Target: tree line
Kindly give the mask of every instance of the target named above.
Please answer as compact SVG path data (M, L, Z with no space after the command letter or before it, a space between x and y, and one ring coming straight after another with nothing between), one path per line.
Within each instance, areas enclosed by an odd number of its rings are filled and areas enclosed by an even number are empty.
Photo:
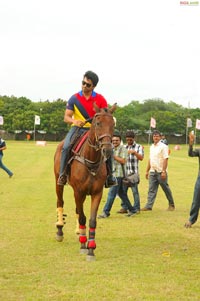
M139 135L150 130L150 120L152 116L156 121L157 128L167 135L179 134L184 135L186 132L186 126L187 118L191 119L193 123L193 127L190 129L194 129L196 119L200 119L200 108L192 109L181 106L172 101L168 102L165 102L161 99L148 99L141 102L136 100L131 101L129 104L122 106L118 106L118 107L114 114L117 121L116 128L123 134L128 129L132 129ZM33 130L35 114L40 116L40 125L37 125L37 129L53 134L61 133L66 134L70 127L63 121L66 104L66 100L58 99L51 102L47 100L46 101L34 102L24 97L20 97L18 98L14 96L9 97L7 96L0 96L0 116L3 116L4 120L4 124L0 126L0 129L11 133L17 131L28 131Z

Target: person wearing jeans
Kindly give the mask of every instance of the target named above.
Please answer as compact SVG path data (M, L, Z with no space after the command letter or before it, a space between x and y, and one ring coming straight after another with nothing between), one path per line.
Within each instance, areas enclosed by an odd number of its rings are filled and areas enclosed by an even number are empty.
M95 72L91 71L87 71L83 76L82 85L82 89L77 93L71 96L67 103L64 118L64 122L65 122L71 125L71 127L68 133L65 138L64 143L61 154L60 167L59 177L57 184L61 186L65 185L67 182L67 178L66 167L67 163L70 158L70 155L74 133L79 131L79 135L90 129L93 117L95 116L96 112L94 108L94 102L100 108L107 108L108 106L106 99L100 94L95 92L94 90L97 85L99 78ZM106 187L110 187L116 184L116 180L112 175L112 171L110 171L112 163L110 159L106 160L107 174Z
M165 173L154 171L150 171L149 176L149 182L148 199L147 203L145 207L141 209L143 211L152 210L152 208L154 204L156 198L159 185L160 185L165 194L167 199L169 203L169 210L173 211L174 207L175 209L172 193L168 183L168 176L166 171L165 174L165 179L163 179L163 174Z
M127 195L128 191L129 188L132 190L132 194L134 199L134 203L133 206L134 210L138 213L140 213L140 197L139 193L138 184L134 184L134 185L130 187L126 186L127 185L124 185L124 189ZM117 212L120 213L126 213L128 209L122 201L121 207L123 207Z
M126 148L128 152L128 156L126 164L126 171L127 175L132 174L139 174L139 161L142 161L144 157L144 151L143 147L139 144L135 142L135 133L131 130L127 130L126 135L126 141L127 143ZM138 214L140 211L140 197L139 193L138 186L139 183L135 183L131 188L134 200L134 204L133 205L134 209ZM122 214L127 212L128 209L122 201L121 206L122 208L118 211L116 212ZM128 191L128 186L123 185L125 186L124 188L126 192L127 195Z
M117 179L117 184L116 186L112 186L109 190L107 200L105 206L104 206L102 214L98 215L98 218L106 218L110 216L110 212L115 199L117 195L119 196L127 208L128 209L128 213L127 215L128 217L133 215L136 214L135 210L131 204L126 192L126 191L122 182L123 176L123 172L122 165L126 164L127 156L127 152L126 148L122 145L121 144L121 136L118 134L114 134L113 138L112 139L112 143L114 147L113 154L113 174Z
M188 155L191 157L198 157L199 167L198 174L195 185L194 189L192 205L191 204L190 215L188 220L185 224L186 229L187 228L191 228L192 224L193 224L197 221L199 213L200 205L200 148L193 150L193 146L195 138L195 137L192 131L189 136L189 146Z
M3 152L7 147L6 148L6 143L0 136L0 168L2 169L8 174L10 178L13 176L13 172L8 169L3 163L2 161L3 157Z
M150 148L150 155L147 166L146 173L146 179L149 179L149 185L147 202L144 208L141 209L141 211L148 211L152 210L157 194L158 188L159 184L164 192L169 204L168 210L172 212L175 208L174 201L171 190L168 183L168 177L167 170L169 153L168 152L168 146L161 142L161 134L158 130L154 130L153 135L153 143Z

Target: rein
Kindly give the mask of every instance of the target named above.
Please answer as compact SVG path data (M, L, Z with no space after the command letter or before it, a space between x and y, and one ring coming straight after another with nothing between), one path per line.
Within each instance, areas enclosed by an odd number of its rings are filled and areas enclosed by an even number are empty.
M99 136L96 133L96 127L99 125L95 124L94 126L95 132L94 137L95 139L94 144L90 137L87 138L80 150L73 158L85 165L93 176L95 176L99 167L101 163L106 161L107 159L104 155L102 151L101 154L100 160L92 161L88 159L81 155L81 151L83 150L83 146L87 143L89 147L93 148L96 152L101 151L104 145L110 146L112 145L111 141L112 140L112 136L110 134L106 133ZM107 137L111 140L109 142L102 142L101 140L106 137ZM94 117L95 118L100 115L101 116L105 115L108 116L106 114L98 113L96 113ZM85 123L86 123L93 120L93 118L90 118L85 121ZM113 118L112 116L109 117Z
M111 141L111 135L107 134L102 135L98 137L95 132L95 143L94 145L89 137L88 138L88 145L93 148L97 151L101 149L103 147L101 146L107 145L111 145L111 142L103 142L102 144L101 139L104 139L102 138L106 137L110 138Z

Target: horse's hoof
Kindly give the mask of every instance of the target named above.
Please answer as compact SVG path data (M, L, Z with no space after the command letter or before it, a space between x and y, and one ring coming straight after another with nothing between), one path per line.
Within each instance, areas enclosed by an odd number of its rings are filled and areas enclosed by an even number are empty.
M96 261L96 257L95 256L87 255L86 257L86 261L91 262L92 262Z
M87 248L83 249L84 248L80 249L80 254L84 254L84 255L88 253L88 249Z
M55 237L58 242L62 242L64 238L63 236L57 235L55 236L57 237Z

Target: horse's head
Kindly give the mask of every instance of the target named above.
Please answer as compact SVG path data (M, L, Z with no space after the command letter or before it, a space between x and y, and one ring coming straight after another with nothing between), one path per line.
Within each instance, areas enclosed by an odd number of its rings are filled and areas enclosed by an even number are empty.
M96 106L94 106L96 111L96 113L93 119L92 123L91 132L92 132L94 136L93 143L95 146L96 150L101 150L102 155L106 158L110 157L110 156L112 152L112 138L114 130L115 122L113 117L112 114L116 108L116 104L114 104L110 109L108 108L100 109Z

